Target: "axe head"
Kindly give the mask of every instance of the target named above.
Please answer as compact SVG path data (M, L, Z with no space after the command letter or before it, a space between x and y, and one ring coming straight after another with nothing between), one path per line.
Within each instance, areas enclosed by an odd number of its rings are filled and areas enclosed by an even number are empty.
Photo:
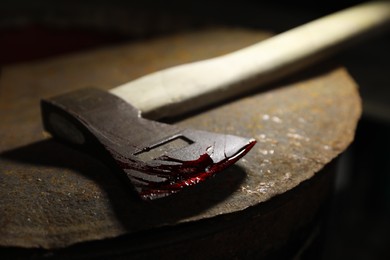
M177 192L183 188L201 182L218 172L233 164L250 150L255 144L256 140L235 136L182 128L142 118L140 111L118 97L105 91L94 89L84 89L41 101L42 116L45 129L55 137L100 155L107 162L112 164L126 176L142 199L153 199L163 197Z

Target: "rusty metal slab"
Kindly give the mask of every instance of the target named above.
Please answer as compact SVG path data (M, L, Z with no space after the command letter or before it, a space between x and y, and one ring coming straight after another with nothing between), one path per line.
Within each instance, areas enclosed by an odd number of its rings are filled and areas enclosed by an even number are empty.
M108 89L145 74L173 65L218 55L249 45L270 36L266 33L237 29L211 29L137 42L51 59L3 67L0 82L0 246L31 248L42 247L47 249L62 248L81 242L107 239L149 230L164 226L174 226L180 223L190 223L246 210L296 188L301 183L311 178L347 148L352 141L357 122L361 112L361 101L355 84L343 68L325 68L280 82L264 90L197 113L175 122L183 126L224 133L253 137L259 141L251 152L234 166L201 185L186 190L174 196L153 202L142 202L136 199L106 166L91 156L68 147L54 140L43 132L40 119L39 99L82 87L93 86Z

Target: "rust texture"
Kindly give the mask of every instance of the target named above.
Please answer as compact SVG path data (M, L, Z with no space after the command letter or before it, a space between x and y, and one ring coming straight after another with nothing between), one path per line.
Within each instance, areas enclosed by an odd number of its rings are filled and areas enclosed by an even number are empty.
M341 68L327 68L278 83L265 90L204 111L176 122L182 126L204 130L257 138L258 143L246 157L211 180L173 196L152 203L137 201L120 179L114 177L110 169L93 157L59 143L43 133L39 109L39 100L75 89L92 86L108 89L145 74L173 65L214 56L246 46L269 36L265 33L235 29L212 29L122 45L41 61L3 67L0 82L0 246L58 248L81 242L111 238L168 225L172 226L186 222L195 223L201 220L210 219L248 210L258 206L279 194L294 190L301 183L309 179L346 149L353 139L356 125L361 112L360 100L356 86L345 70ZM289 210L312 202L302 194L298 203L288 207ZM302 217L298 211L291 215L290 224L295 225L292 219ZM266 226L279 227L276 222ZM263 216L266 221L273 221L269 217ZM280 210L277 216L282 217Z

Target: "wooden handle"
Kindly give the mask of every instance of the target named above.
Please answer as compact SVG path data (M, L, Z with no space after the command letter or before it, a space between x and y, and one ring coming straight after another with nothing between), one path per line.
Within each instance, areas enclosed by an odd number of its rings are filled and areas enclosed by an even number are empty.
M154 118L173 116L232 97L238 94L253 89L306 67L323 58L341 49L347 44L359 38L368 36L372 33L385 26L390 20L390 1L375 1L356 6L325 17L301 26L256 44L232 53L215 58L173 67L150 74L115 88L110 91L140 109L146 116Z

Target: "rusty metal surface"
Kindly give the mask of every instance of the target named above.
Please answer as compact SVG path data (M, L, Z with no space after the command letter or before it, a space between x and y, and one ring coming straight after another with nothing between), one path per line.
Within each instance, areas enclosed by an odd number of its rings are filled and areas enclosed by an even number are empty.
M135 200L132 195L107 167L92 157L55 141L43 133L39 113L39 99L86 86L96 86L107 89L147 73L172 65L224 53L253 43L268 36L267 34L242 30L209 30L135 43L32 63L3 67L0 82L0 246L9 246L55 248L68 246L79 242L116 237L161 226L201 220L244 210L292 189L302 182L309 179L345 149L353 139L356 124L361 112L360 99L355 84L344 69L326 69L279 84L263 92L254 94L181 120L178 124L198 129L254 137L259 141L249 154L235 166L223 172L210 181L166 199L147 203Z

